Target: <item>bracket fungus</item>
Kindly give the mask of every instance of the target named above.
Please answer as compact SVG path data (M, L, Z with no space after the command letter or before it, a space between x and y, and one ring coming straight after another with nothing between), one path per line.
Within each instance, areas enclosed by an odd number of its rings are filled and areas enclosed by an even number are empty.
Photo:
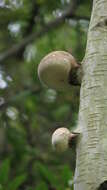
M53 149L57 151L58 152L62 152L66 151L69 147L72 147L73 141L78 134L76 133L71 133L67 128L61 127L63 128L59 128L56 130L55 131L52 136L52 143Z
M81 65L77 63L75 59L70 53L63 51L53 51L44 57L41 61L38 67L38 75L41 82L42 83L46 86L50 88L58 90L63 90L68 89L72 86L70 85L79 85L81 84L82 76L82 69ZM67 150L69 146L71 148L73 143L75 138L79 133L71 133L67 128L63 128L63 127L58 129L53 133L52 138L52 145L55 150L59 152L63 152Z
M58 90L63 90L68 88L72 85L80 85L81 81L81 68L80 64L77 63L75 59L70 53L63 51L53 51L44 57L41 61L38 67L38 74L39 78L42 83L50 88L52 88Z

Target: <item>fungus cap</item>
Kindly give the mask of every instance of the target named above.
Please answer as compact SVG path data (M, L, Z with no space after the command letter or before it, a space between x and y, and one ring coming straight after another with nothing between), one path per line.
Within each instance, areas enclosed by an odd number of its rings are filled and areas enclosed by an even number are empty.
M52 136L52 143L53 149L57 151L58 152L63 152L67 150L69 146L69 139L71 134L69 130L66 128L59 128L56 130L55 131Z
M70 87L69 80L69 75L72 68L77 66L77 64L74 57L70 54L68 52L62 51L55 51L50 53L42 59L38 67L38 74L39 78L42 83L50 88L61 90L62 90L66 89Z

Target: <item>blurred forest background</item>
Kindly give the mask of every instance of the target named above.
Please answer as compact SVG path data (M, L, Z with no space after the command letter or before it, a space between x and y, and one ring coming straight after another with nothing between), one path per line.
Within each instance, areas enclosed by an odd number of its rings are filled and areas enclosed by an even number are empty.
M46 54L54 50L64 50L70 52L76 57L77 61L82 61L85 51L87 35L92 4L92 0L10 0L0 0L0 190L69 190L73 189L72 183L75 165L75 155L73 151L69 149L66 153L60 154L56 153L52 150L51 143L51 135L56 128L63 126L68 127L71 131L76 127L78 118L79 99L80 87L71 87L71 90L64 92L57 92L54 90L45 88L41 85L37 75L37 68L40 61Z

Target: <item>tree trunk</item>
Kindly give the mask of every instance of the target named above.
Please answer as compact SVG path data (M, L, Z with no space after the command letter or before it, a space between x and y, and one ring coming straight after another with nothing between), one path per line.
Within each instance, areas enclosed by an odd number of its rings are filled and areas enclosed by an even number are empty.
M77 143L76 156L76 166L74 182L74 190L95 190L99 188L100 184L107 180L107 0L93 0L93 7L91 19L89 28L87 45L85 57L83 63L83 70L84 74L81 87L80 98L79 121L77 130L81 132L80 136Z

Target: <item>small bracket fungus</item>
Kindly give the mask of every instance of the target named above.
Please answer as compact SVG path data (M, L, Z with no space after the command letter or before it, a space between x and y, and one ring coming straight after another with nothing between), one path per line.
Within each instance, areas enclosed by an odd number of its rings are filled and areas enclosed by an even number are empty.
M81 66L78 64L73 56L67 52L63 51L55 51L51 53L50 53L42 59L38 67L38 74L39 78L42 83L50 88L61 90L67 89L68 88L72 85L79 85L81 82Z
M58 152L62 152L66 151L69 147L72 147L72 142L73 138L74 138L78 135L74 133L71 133L67 128L61 127L63 128L59 128L56 130L55 131L52 136L52 143L53 149L57 151Z

